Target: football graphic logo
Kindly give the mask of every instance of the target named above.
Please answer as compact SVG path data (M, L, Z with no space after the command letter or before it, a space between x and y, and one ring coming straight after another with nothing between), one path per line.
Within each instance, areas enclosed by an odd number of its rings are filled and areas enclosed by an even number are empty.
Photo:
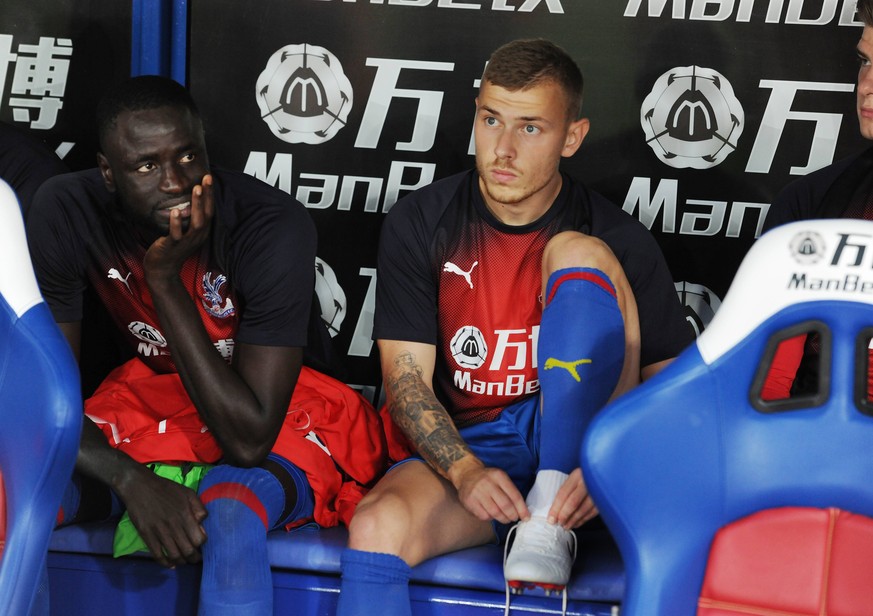
M661 75L644 101L641 110L641 123L648 143L661 161L674 168L706 169L720 164L737 146L744 124L744 111L727 79L715 70L696 66L674 68Z
M316 276L315 281L315 290L320 306L322 320L329 332L331 337L335 337L339 332L347 310L347 303L346 296L332 268L320 258L316 256L315 265Z
M796 261L802 265L811 265L818 262L823 258L826 248L824 240L819 233L812 231L804 231L794 236L790 243L790 249L792 254Z
M681 303L684 307L686 319L694 331L695 335L699 336L712 320L721 303L719 297L704 285L683 281L675 282L675 287Z
M476 369L483 365L487 357L488 351L484 338L480 330L474 326L466 326L459 329L451 340L450 345L451 353L456 362L460 367L468 369Z
M307 44L284 46L271 56L256 82L256 95L262 118L277 138L290 143L320 144L333 138L346 123L353 101L351 85L338 60L328 49Z

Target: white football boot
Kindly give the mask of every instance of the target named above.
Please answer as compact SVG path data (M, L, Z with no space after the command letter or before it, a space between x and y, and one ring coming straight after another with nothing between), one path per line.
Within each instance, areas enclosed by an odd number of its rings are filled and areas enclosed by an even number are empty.
M533 516L529 520L519 522L512 527L507 537L504 558L504 574L506 582L506 606L505 615L509 613L509 594L520 594L525 589L542 588L546 594L563 593L563 613L566 613L567 596L566 588L576 555L577 545L576 535L558 525L548 523L545 517Z

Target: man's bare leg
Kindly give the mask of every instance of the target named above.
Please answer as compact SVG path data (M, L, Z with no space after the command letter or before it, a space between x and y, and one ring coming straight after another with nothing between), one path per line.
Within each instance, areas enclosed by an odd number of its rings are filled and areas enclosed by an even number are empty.
M479 520L463 507L453 486L420 460L412 460L396 467L380 480L371 492L359 503L349 528L349 547L343 555L343 573L338 616L399 615L410 613L408 582L411 567L440 554L487 543L495 539L491 522Z

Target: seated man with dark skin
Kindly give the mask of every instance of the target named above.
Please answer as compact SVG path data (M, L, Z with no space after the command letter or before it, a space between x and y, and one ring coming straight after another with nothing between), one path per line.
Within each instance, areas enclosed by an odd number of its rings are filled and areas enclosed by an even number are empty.
M199 614L271 614L273 591L265 539L267 530L314 521L327 527L348 520L357 501L386 464L380 423L372 408L346 386L303 365L314 290L316 231L306 209L290 196L246 174L210 169L200 114L185 88L170 80L153 76L130 79L106 94L97 110L99 137L98 169L59 176L46 183L35 197L28 223L28 238L41 291L77 357L82 343L83 293L90 286L98 295L136 357L114 370L85 403L84 427L75 474L62 502L62 524L100 518L127 510L116 538L116 552L135 551L139 539L157 562L168 567L203 561Z

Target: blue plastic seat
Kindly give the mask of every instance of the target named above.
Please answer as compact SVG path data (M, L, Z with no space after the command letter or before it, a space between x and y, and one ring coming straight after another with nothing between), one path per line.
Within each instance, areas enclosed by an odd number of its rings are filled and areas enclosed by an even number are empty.
M817 220L793 223L776 229L759 239L746 256L719 311L701 337L661 373L605 408L593 421L583 443L581 461L587 485L619 547L625 565L626 587L621 616L688 616L696 613L713 540L720 529L757 513L796 508L835 509L873 517L873 407L867 399L867 349L873 329L873 222L854 220ZM801 398L764 403L759 393L778 341L805 331L820 331L822 345L818 392ZM778 613L773 611L707 611L703 613ZM868 611L873 603L873 589L865 582ZM858 561L869 568L873 553ZM833 583L822 595L835 592ZM770 546L757 546L766 554Z
M14 194L7 184L0 181L0 465L5 491L0 500L4 502L6 534L0 562L0 614L16 616L30 614L44 566L50 535L55 524L63 491L71 477L81 432L82 404L77 365L68 345L42 299L33 273L20 209Z

